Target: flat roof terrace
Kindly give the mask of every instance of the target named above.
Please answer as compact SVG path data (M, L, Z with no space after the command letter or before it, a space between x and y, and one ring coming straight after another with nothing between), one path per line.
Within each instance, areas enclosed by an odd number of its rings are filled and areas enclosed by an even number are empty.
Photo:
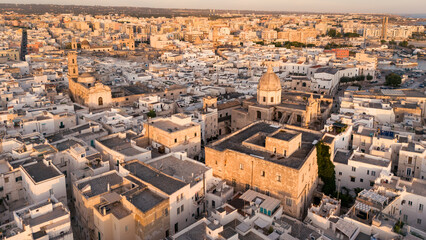
M273 125L263 121L260 121L252 124L246 128L239 131L235 134L216 142L209 146L214 149L219 151L232 150L237 152L273 162L278 164L297 169L301 167L304 163L309 154L316 146L312 143L316 140L320 140L322 136L322 133L313 131L306 129L306 130L299 128L298 129L292 128L288 128L291 130L302 134L302 140L301 147L290 156L284 157L272 154L270 152L253 149L241 144L247 139L259 133L263 133L266 135L272 134L283 126Z
M95 177L86 181L82 182L77 185L78 190L83 190L86 186L90 186L90 190L83 193L83 195L87 197L88 198L99 195L108 191L108 183L111 187L112 186L123 183L123 178L116 173L114 171L113 173L107 174L99 177Z
M280 131L276 133L271 136L270 137L282 140L284 141L288 141L292 139L299 134L288 132L290 131L281 130Z
M167 194L172 194L182 188L187 184L182 181L169 176L161 172L156 169L149 166L138 161L133 161L131 162L127 162L124 166L124 168L131 172L135 176L144 182L146 182L154 186Z
M144 153L144 152L137 149L132 146L130 142L128 142L124 139L120 138L116 136L117 137L113 137L99 141L100 143L108 148L123 154L127 156L134 156L139 154Z
M198 164L188 160L182 160L172 156L168 156L149 163L149 165L153 167L170 176L172 176L182 180L186 183L188 183L192 185L198 182L196 178L204 173L210 169L201 164Z
M170 133L179 131L190 128L194 126L196 126L196 124L192 123L184 125L180 125L173 122L169 120L160 120L158 121L152 122L151 125L162 130Z
M22 167L27 173L36 183L62 175L57 169L51 165L46 165L41 161L38 162L34 164L30 164Z
M146 188L146 189L132 195L129 199L130 202L144 213L152 209L156 206L162 202L167 199L153 192Z

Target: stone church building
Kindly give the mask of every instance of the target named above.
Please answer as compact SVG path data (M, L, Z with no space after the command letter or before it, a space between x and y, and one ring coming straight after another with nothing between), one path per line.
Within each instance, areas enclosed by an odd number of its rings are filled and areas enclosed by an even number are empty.
M78 103L87 106L92 109L103 108L112 106L112 96L110 87L103 84L95 78L92 74L88 73L84 73L80 75L78 71L77 54L76 52L68 52L68 80L70 93L73 100Z
M266 120L308 128L316 129L320 129L320 120L327 115L329 111L324 111L325 106L331 107L332 99L316 94L312 94L292 92L287 92L283 94L280 79L273 71L271 66L269 66L267 72L260 78L257 89L257 98L248 99L243 102L241 108L233 109L232 114L231 128L234 132L258 120Z

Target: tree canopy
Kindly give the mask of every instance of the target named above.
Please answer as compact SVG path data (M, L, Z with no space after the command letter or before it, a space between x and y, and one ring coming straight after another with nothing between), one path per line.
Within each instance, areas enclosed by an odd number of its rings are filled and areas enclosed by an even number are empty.
M404 47L408 47L408 42L407 41L403 41L399 43L399 46Z
M335 176L335 170L334 172L335 167L330 158L330 147L326 145L321 141L316 145L317 155L318 171L318 175L324 183L324 184L322 191L327 195L333 195L336 189Z
M151 118L155 118L156 116L156 112L154 110L150 110L147 114L147 116Z
M341 37L341 33L339 32L337 32L337 30L333 28L334 29L330 29L327 33L328 36L333 38L337 38Z
M386 80L385 84L389 86L396 87L398 87L401 83L401 76L395 73L391 73L387 75L385 79L386 79Z

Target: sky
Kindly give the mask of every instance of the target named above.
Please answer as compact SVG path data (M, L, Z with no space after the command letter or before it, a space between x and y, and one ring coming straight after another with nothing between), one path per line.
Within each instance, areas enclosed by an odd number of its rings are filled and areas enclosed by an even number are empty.
M426 14L426 0L66 0L0 0L0 3L33 3L40 4L93 5L116 6L133 6L142 7L165 8L180 8L203 9L221 9L244 10L265 10L288 11L319 12L359 13L381 13L404 14Z

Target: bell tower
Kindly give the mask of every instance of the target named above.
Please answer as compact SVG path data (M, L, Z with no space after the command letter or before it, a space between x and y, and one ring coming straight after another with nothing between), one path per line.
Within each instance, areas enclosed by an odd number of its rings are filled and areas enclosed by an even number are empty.
M77 54L77 53L73 51L72 51L68 53L68 78L78 78L79 74L78 73Z
M71 49L76 50L77 50L77 43L75 38L72 38L71 45Z

